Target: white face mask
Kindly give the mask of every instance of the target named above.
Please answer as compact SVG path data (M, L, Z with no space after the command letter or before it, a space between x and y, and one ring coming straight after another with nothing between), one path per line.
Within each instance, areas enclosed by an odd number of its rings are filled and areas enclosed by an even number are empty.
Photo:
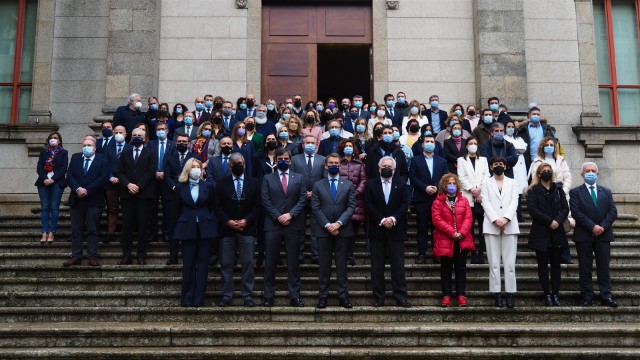
M117 143L121 143L125 141L125 136L123 134L117 133L119 134L115 134L114 137Z
M139 101L134 104L134 105L136 109L140 109L142 107L142 103Z
M478 148L478 146L474 144L468 146L468 152L474 154L477 152Z
M52 138L50 139L49 140L49 145L54 147L58 145L58 139Z
M384 117L385 115L385 111L383 110L378 110L377 112L377 116L380 117Z
M198 168L192 168L190 171L189 175L192 180L196 180L200 179L202 172L202 170Z

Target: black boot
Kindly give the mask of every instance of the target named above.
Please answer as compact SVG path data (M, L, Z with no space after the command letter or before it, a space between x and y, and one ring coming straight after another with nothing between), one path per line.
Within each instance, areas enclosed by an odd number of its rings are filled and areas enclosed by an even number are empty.
M559 299L559 295L558 294L554 294L553 296L552 294L552 302L553 306L560 306L561 304Z
M546 296L545 294L544 300L545 306L551 306L553 305L552 296L548 294Z
M478 251L475 251L471 253L470 262L472 264L478 264Z
M478 250L477 253L477 264L485 264L484 258L484 254L483 250Z
M507 308L511 308L509 309L515 308L515 302L513 297L513 293L506 293L505 303Z
M494 294L495 298L495 306L499 308L502 308L503 306L503 302L501 293L496 293Z

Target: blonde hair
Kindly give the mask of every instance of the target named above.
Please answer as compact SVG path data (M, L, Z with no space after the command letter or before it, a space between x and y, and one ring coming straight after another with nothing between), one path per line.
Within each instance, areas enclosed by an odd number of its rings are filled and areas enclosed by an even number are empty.
M187 183L189 179L189 177L190 171L194 162L198 163L202 171L202 162L199 160L195 158L190 158L192 159L187 160L183 168L178 181L181 183ZM201 174L200 180L204 180L204 170Z
M537 168L536 171L532 176L532 180L530 185L527 189L527 191L532 189L541 182L540 175L543 169L547 167L548 167L552 175L552 179L551 181L555 180L555 172L554 174L553 167L548 162L544 161L543 160Z

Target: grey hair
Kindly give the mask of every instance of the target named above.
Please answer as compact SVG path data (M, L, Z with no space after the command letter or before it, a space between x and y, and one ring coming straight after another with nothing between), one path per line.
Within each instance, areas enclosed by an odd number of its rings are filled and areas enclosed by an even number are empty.
M92 141L94 143L94 147L96 145L97 141L96 137L92 135L86 135L83 140L83 142L88 139Z
M141 95L134 93L130 95L128 99L130 101L128 102L133 102L136 97L140 96Z
M139 128L134 128L132 131L132 135L134 135L134 133L138 133L141 132L141 134L144 138L146 135L146 134L145 130L143 130Z
M230 163L235 162L239 160L242 160L244 163L244 159L243 155L239 152L234 152L229 155L229 161Z
M265 108L266 110L267 106L264 104L260 104L256 106L256 109Z
M383 162L387 160L391 160L392 161L392 165L393 169L396 169L397 164L395 159L393 157L387 156L385 156L381 158L378 163L378 168L381 168Z
M584 171L585 166L589 166L591 165L595 166L596 170L596 172L599 172L598 167L598 165L594 162L584 162L581 167L581 172L585 172Z

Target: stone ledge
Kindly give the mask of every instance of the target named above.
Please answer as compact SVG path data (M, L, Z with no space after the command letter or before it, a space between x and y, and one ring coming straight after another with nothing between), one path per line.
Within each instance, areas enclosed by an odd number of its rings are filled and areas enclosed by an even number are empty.
M38 157L47 137L51 131L57 131L60 127L56 124L41 124L0 124L0 143L26 143L29 157Z
M619 126L605 125L598 125L586 126L585 125L572 127L573 132L576 133L578 142L582 144L585 148L585 158L602 158L604 147L607 143L638 142L640 139L640 126L636 125L623 125Z

